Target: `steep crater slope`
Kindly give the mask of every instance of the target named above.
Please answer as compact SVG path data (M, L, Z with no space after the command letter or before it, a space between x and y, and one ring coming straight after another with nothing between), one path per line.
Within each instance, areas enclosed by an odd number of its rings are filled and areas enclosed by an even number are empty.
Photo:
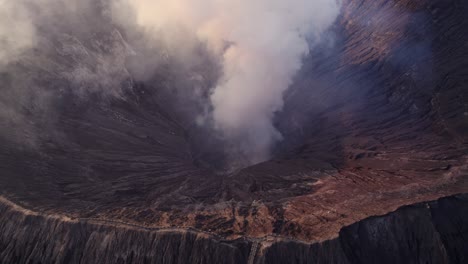
M465 263L468 257L466 240L467 236L468 203L467 195L457 195L429 202L403 207L386 215L368 218L341 229L339 236L330 240L308 244L292 238L288 239L272 236L261 239L245 239L230 240L191 229L171 228L149 228L136 225L107 221L75 219L54 215L45 216L18 206L4 199L0 199L0 229L3 233L0 237L0 259L8 263L340 263L344 264L355 263Z
M233 263L245 262L253 240L271 235L299 240L308 243L335 239L339 234L349 248L344 248L349 263L360 263L365 254L353 248L367 238L347 235L353 224L370 216L385 214L402 206L468 191L468 91L466 84L468 74L466 44L468 40L467 4L462 1L386 1L344 0L342 14L331 31L331 47L320 48L307 59L294 84L286 94L284 110L276 115L275 122L285 139L277 148L273 159L230 174L220 175L200 163L204 158L197 157L197 140L208 143L210 138L194 137L193 127L167 106L168 97L163 86L171 81L170 74L161 73L162 82L154 84L136 82L125 67L125 56L129 52L126 37L112 25L103 23L91 33L73 32L57 33L33 54L35 60L25 59L9 67L23 72L24 76L1 75L2 88L24 79L48 88L51 96L47 98L58 111L39 113L40 106L19 107L23 115L6 125L1 137L0 166L0 183L2 194L9 200L39 214L33 221L19 224L39 229L47 215L60 215L54 221L56 234L37 234L37 241L47 237L60 240L60 234L70 234L88 223L70 224L65 218L98 221L91 229L97 228L103 234L121 231L119 222L146 228L194 228L184 239L196 240L201 231L220 236L218 240L207 242L220 254L228 254ZM62 86L74 86L78 63L79 72L96 72L95 65L100 65L107 73L120 77L98 82L100 86L118 86L115 96L102 95L99 89L85 100L75 93L61 90ZM441 235L445 250L433 260L453 258L464 244L457 245ZM166 246L182 239L177 235L153 239ZM196 263L216 262L200 251ZM111 247L99 249L97 245L87 244L90 249L106 254ZM24 245L14 235L18 242L10 245L18 253ZM438 230L449 230L450 223L435 223ZM2 219L5 228L15 233L15 225ZM129 252L123 259L132 262L131 249L122 247L122 251ZM312 252L305 250L297 262L305 261ZM111 65L101 65L104 56L113 58ZM302 248L295 244L283 248L286 255L294 248ZM5 261L14 261L15 255L2 255ZM264 252L265 257L275 258L274 252ZM34 251L39 244L33 241L29 246ZM381 249L365 248L378 255ZM177 262L169 257L159 262ZM394 228L404 236L405 228ZM137 235L148 236L143 228ZM3 232L3 241L7 241L7 232ZM57 77L58 72L71 72ZM21 218L22 211L16 213Z

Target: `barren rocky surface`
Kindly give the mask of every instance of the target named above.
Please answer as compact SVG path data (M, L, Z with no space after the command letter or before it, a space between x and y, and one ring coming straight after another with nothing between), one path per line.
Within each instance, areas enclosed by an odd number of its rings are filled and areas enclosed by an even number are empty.
M0 202L0 261L7 263L386 263L466 263L468 219L466 196L457 194L468 193L468 39L468 5L465 1L345 0L339 18L330 33L331 50L312 52L285 97L285 108L275 116L275 123L285 138L276 149L272 160L223 174L209 162L214 158L205 153L211 138L200 139L202 132L193 130L183 113L177 113L167 106L172 97L164 92L164 85L172 80L170 74L160 74L161 82L149 84L135 81L124 65L130 40L112 25L101 24L92 34L58 32L51 41L43 41L47 55L38 49L33 60L25 59L11 66L21 70L25 76L0 76L1 84L26 79L50 88L53 105L59 109L47 122L33 109L23 109L29 122L27 127L11 123L1 125L13 128L0 137L0 191L4 198ZM76 82L76 77L100 70L117 77L107 80L97 80L95 85L124 87L113 97L97 95L87 100L59 88Z

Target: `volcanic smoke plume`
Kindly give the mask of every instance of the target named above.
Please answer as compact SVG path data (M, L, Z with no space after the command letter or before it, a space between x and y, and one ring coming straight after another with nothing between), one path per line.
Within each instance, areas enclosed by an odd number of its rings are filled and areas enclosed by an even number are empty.
M252 1L216 0L112 0L99 2L103 12L110 15L116 23L121 25L126 35L138 34L143 35L144 42L160 42L164 39L166 47L174 46L173 51L179 56L179 60L188 64L195 59L194 49L188 48L201 44L205 46L210 54L219 60L221 75L210 88L207 111L196 113L199 125L212 127L228 142L226 148L247 160L243 163L255 163L268 159L273 144L283 137L271 123L275 112L280 111L283 104L283 93L291 83L292 79L301 66L301 60L338 16L340 3L335 0L258 0ZM92 17L91 1L42 0L38 2L26 0L15 1L9 0L0 0L0 67L18 59L21 55L35 47L38 37L42 37L42 42L47 39L41 30L61 27L60 16L68 17L71 30L87 32L98 26L82 17ZM122 80L113 81L125 75L110 69L115 63L113 59L100 58L99 62L106 65L99 68L104 70L84 74L82 69L74 69L69 75L81 84L88 83L87 89L97 83L106 83L108 94L119 94L112 91ZM125 65L137 80L149 68L157 68L156 54L161 50L153 49L151 55L131 45L138 43L135 41L128 46L131 53L144 54L137 63L141 66L135 69L136 65Z
M281 110L283 104L282 95L290 84L294 75L300 68L302 59L324 31L333 23L339 12L339 3L335 0L257 0L253 1L187 0L137 0L128 2L135 8L139 24L156 32L160 32L175 25L185 28L196 35L199 40L205 43L211 51L222 58L222 76L212 91L210 98L213 109L208 118L212 118L216 129L221 132L225 138L236 146L236 152L242 153L252 163L262 161L268 158L272 144L282 137L272 124L272 119L275 112ZM184 39L179 36L176 40Z

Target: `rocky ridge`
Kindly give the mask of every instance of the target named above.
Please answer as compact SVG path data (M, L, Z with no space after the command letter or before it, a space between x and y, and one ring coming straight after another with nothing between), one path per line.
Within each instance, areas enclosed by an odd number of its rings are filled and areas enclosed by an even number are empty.
M295 239L273 236L260 239L248 238L228 240L192 229L174 228L154 229L113 222L98 222L88 219L75 219L62 216L43 215L26 209L14 204L3 198L0 204L1 216L0 257L3 261L11 263L250 263L419 263L464 263L468 257L465 240L468 235L467 223L468 199L467 195L457 195L433 201L403 207L386 215L372 217L342 228L337 238L325 241L313 243L302 242Z

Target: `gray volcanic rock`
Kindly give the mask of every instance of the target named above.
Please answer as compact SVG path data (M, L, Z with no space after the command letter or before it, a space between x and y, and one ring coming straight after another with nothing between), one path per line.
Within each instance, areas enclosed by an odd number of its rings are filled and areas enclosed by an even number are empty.
M465 263L468 256L468 245L464 241L468 234L467 230L468 196L464 194L440 199L436 201L406 206L384 216L372 217L343 228L340 232L338 238L320 243L310 245L291 242L282 242L274 243L265 250L257 263L392 263Z
M468 256L468 246L465 241L468 235L468 195L458 195L440 199L436 201L406 206L384 216L372 217L343 228L338 237L331 240L309 244L292 239L269 237L258 240L245 239L227 240L195 230L178 228L166 229L150 229L139 226L108 221L99 221L88 219L73 219L57 216L46 216L27 210L2 199L0 206L1 213L0 224L0 259L5 263L338 263L344 264L357 263L465 263Z
M3 197L0 206L0 263L466 263L468 219L466 196L456 194L468 192L468 95L467 82L468 4L463 1L345 0L340 17L328 34L329 39L310 54L284 98L284 110L275 116L275 125L285 138L276 148L272 160L226 173L225 143L210 129L197 127L195 121L217 76L214 63L200 48L205 66L188 72L166 59L151 78L142 80L126 66L138 62L137 34L131 35L98 11L73 19L96 26L85 32L66 23L57 29L58 22L43 26L38 46L0 72L0 191ZM204 96L193 99L191 94L181 95L179 90L197 84ZM155 55L165 59L165 52Z
M102 223L94 224L87 221L70 219L54 216L44 216L24 209L3 201L0 206L1 217L0 258L2 263L246 263L251 243L245 240L233 241L219 240L201 233L187 230L175 230L154 231L135 227L108 225Z

